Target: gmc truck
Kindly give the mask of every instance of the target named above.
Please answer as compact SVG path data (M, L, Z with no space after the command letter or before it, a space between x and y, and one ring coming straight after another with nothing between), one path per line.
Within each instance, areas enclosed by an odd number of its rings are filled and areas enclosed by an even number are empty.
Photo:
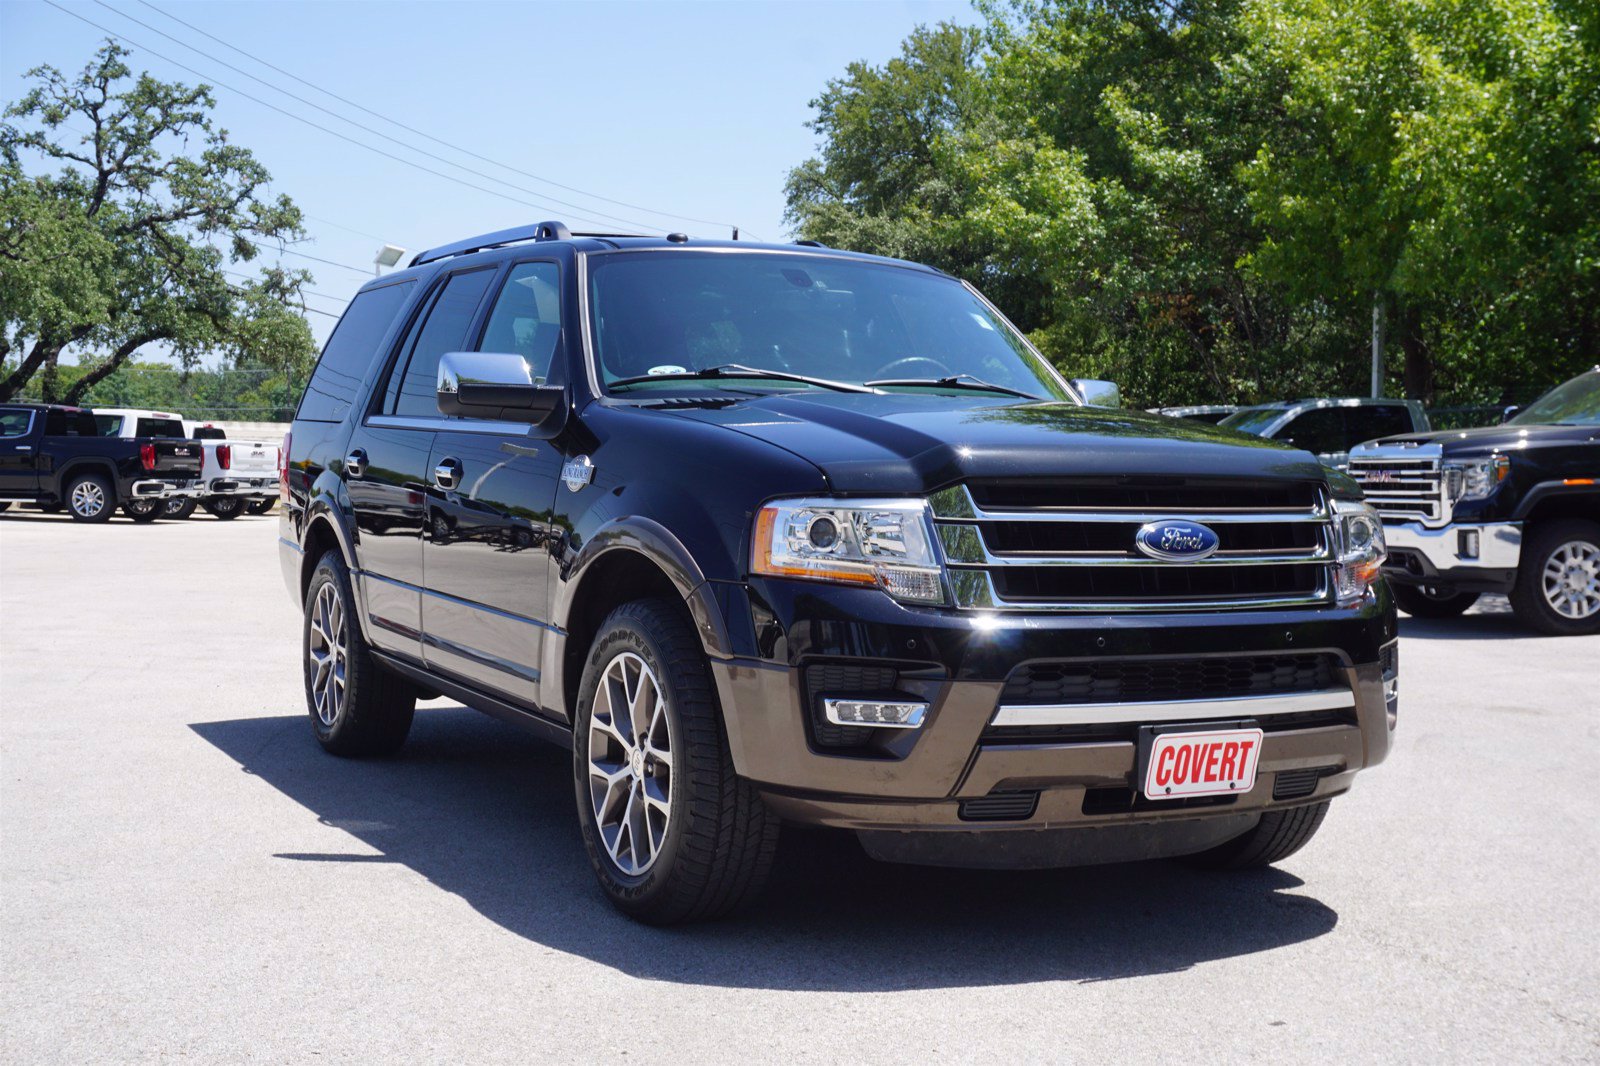
M201 467L198 442L166 435L118 436L97 420L94 411L68 406L0 403L0 510L15 502L27 502L53 511L64 507L75 521L107 522L120 504L129 517L140 523L158 518L161 501L189 493Z
M568 747L582 837L601 889L624 912L650 924L713 918L752 898L767 875L782 822L851 829L874 858L910 863L1033 868L1179 856L1208 868L1241 869L1280 861L1312 838L1333 800L1388 753L1398 714L1398 655L1380 521L1352 483L1303 451L1204 425L1120 409L1109 383L1066 379L973 287L927 266L813 247L577 234L547 222L437 247L356 294L324 349L285 442L279 555L288 590L303 611L302 660L310 729L330 754L390 755L404 744L418 699L446 696Z
M1520 622L1551 636L1600 633L1600 385L1600 366L1562 384L1500 426L1459 431L1399 434L1364 444L1352 450L1349 470L1383 518L1390 556L1384 568L1400 609L1417 618L1446 618L1462 614L1485 593L1506 593Z

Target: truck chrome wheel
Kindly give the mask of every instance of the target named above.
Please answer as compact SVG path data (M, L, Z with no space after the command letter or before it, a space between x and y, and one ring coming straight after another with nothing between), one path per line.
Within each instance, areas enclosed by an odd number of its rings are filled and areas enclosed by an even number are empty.
M83 480L74 486L70 498L70 505L75 512L85 517L95 517L106 507L106 497L101 485L91 480Z
M633 652L621 652L607 665L592 702L588 743L589 792L598 832L612 862L625 874L636 876L648 870L659 855L670 822L672 789L672 743L670 721L661 684L644 660Z
M1563 617L1575 620L1587 619L1600 612L1600 547L1586 541L1574 540L1559 545L1546 559L1542 584L1545 599L1551 608Z
M311 683L315 712L324 726L332 726L338 718L344 704L349 651L346 643L344 606L334 583L322 584L317 592L310 622L309 661L307 665L313 672Z

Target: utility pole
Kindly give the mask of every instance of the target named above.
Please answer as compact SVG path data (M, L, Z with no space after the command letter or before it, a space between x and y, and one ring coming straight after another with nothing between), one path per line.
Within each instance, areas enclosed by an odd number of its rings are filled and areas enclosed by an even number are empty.
M1375 293L1372 308L1371 339L1371 370L1370 393L1372 398L1380 398L1382 391L1383 360L1384 348L1383 321L1381 298Z

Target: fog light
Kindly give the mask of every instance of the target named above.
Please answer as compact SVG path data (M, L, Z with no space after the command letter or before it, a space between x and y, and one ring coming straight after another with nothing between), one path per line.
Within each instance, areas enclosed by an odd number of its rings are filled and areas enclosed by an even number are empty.
M927 703L907 702L889 702L837 699L823 699L824 709L827 721L840 725L871 726L875 727L913 729L921 726L928 708Z
M1458 553L1461 558L1475 559L1479 557L1480 541L1480 534L1478 530L1459 530L1458 535Z

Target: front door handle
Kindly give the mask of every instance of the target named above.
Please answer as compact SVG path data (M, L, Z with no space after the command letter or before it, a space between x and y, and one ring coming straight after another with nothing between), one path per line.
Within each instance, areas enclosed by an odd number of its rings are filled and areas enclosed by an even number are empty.
M357 448L347 455L345 461L345 470L347 477L356 478L363 476L367 463L367 455L364 450Z
M461 476L461 463L456 459L452 457L441 460L437 465L435 471L435 482L438 487L446 490L455 488L459 483Z

